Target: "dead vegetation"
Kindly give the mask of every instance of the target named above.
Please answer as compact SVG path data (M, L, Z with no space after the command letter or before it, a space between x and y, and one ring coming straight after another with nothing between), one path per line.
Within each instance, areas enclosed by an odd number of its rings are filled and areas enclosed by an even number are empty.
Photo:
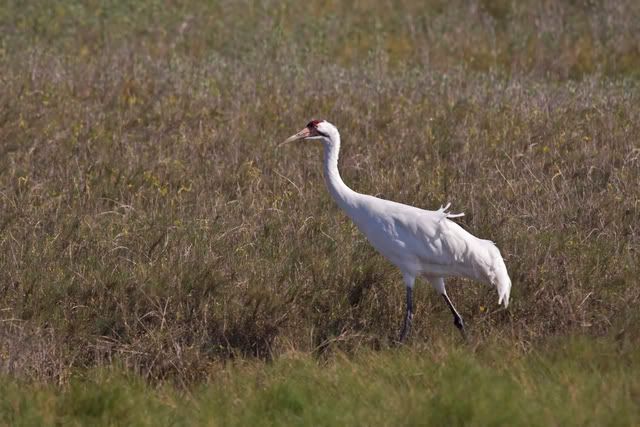
M340 128L344 139L341 167L345 181L356 190L431 209L448 202L467 215L458 222L477 235L496 241L504 254L514 285L509 312L497 311L494 291L477 284L451 279L451 295L466 320L476 346L494 335L525 351L542 338L555 335L614 335L624 340L638 340L640 178L639 35L637 2L403 2L396 8L371 0L338 10L339 2L222 2L211 5L118 2L109 7L11 2L0 14L0 358L3 373L62 382L73 369L118 363L153 379L197 380L211 362L239 357L273 358L287 350L321 353L336 347L346 351L388 346L400 325L403 295L399 273L378 256L327 195L321 175L320 149L310 144L279 148L276 144L313 117L328 118ZM413 341L429 343L434 337L456 333L446 308L424 282L418 285Z

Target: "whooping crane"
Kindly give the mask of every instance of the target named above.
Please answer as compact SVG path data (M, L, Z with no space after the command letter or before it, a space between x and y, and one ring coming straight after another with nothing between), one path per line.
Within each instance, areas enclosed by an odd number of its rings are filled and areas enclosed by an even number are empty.
M413 313L413 300L412 293L416 277L420 275L426 278L445 301L453 315L455 325L465 337L464 322L446 293L444 276L461 276L496 286L499 297L498 303L508 307L511 285L511 281L501 254L493 242L475 237L450 219L464 215L447 213L450 203L436 211L431 211L358 193L352 190L342 181L338 169L338 161L340 146L340 135L336 127L327 121L313 120L303 129L282 143L287 143L299 140L321 140L324 146L324 176L329 192L339 206L351 219L374 247L401 271L406 289L406 312L399 339L403 342L411 328Z

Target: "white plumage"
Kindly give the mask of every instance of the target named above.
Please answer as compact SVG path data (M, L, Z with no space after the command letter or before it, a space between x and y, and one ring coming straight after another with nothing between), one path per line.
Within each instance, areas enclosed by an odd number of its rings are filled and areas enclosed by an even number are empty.
M412 290L417 276L424 276L444 298L454 317L454 323L464 335L464 322L447 295L444 282L444 276L461 276L496 286L499 297L498 303L508 307L511 284L502 256L493 242L475 237L450 219L464 215L447 213L449 205L436 211L431 211L358 193L346 186L339 175L338 162L340 143L340 134L335 126L326 121L313 120L301 131L289 138L285 142L300 140L322 140L324 147L324 176L330 194L378 251L401 270L407 292L406 313L400 337L401 342L410 330L413 313Z

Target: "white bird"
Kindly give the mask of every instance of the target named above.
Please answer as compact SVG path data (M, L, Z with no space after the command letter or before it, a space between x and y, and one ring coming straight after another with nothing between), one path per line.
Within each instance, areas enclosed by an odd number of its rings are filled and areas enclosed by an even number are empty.
M501 254L493 242L475 237L450 219L465 215L447 213L450 203L435 212L355 192L344 183L338 171L338 161L340 146L340 135L336 127L327 121L313 120L303 129L282 143L287 143L299 140L320 140L324 146L324 176L329 192L339 206L351 219L374 247L401 271L406 289L406 312L400 338L402 343L410 330L413 314L413 303L412 292L416 278L421 275L428 280L438 293L442 295L453 315L455 325L465 337L464 322L447 295L444 278L448 276L461 276L495 286L499 296L498 304L508 307L511 285L511 281Z

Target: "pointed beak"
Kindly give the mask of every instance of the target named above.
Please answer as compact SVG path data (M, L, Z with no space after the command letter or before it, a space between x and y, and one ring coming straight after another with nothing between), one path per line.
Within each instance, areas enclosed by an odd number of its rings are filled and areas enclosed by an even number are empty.
M311 131L306 126L304 129L288 138L280 144L280 145L300 140L308 137L311 136Z

